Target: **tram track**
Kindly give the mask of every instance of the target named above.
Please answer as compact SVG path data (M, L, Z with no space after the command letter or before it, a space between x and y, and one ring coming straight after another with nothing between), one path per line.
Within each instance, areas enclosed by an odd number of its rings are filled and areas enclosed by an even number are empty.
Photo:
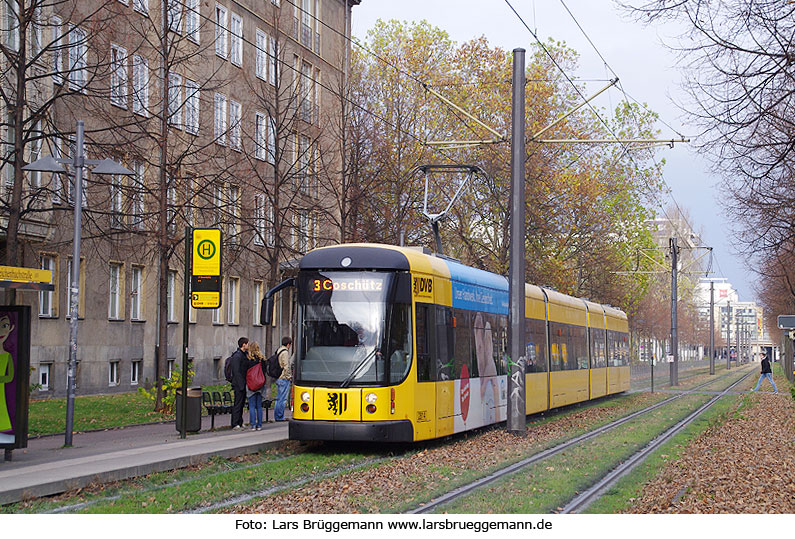
M424 514L429 513L442 506L464 497L485 486L519 471L529 466L561 453L581 443L588 441L608 432L630 421L669 404L685 395L698 394L700 389L716 383L720 380L735 376L736 370L718 379L710 380L691 388L686 389L671 397L587 432L500 469L486 476L465 485L461 486L405 513L410 514ZM713 403L750 376L754 372L749 372L729 385L725 390L708 401Z
M600 497L620 479L629 473L653 453L658 448L670 440L684 429L726 395L731 393L732 389L753 375L756 371L751 371L725 389L719 394L714 396L696 410L659 436L611 471L589 488L572 499L559 513L564 514L580 513Z

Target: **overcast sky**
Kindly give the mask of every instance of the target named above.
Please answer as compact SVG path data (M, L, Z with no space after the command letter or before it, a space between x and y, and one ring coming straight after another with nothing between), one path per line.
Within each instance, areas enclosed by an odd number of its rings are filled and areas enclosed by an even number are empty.
M632 21L610 0L510 0L511 5L542 41L550 37L563 41L580 54L580 68L569 76L585 79L610 79L612 74L595 50L594 46L619 78L625 91L660 115L662 122L658 124L663 139L678 138L678 132L690 137L695 132L674 102L684 99L680 86L681 75L676 66L676 54L662 46L662 42L672 42L676 27L645 27ZM519 47L529 50L535 40L504 0L362 0L361 5L353 8L353 35L362 39L378 19L425 20L449 33L458 44L483 35L493 45L509 50ZM679 144L673 149L663 149L657 156L666 160L664 178L679 206L691 215L690 225L702 236L703 244L714 248L715 260L713 277L727 277L739 293L741 301L753 300L752 275L748 273L741 259L732 252L731 239L726 232L732 225L724 216L720 204L719 178L710 174L708 162L697 154L689 144ZM624 97L619 90L609 90L594 102L600 108L610 110ZM606 83L588 82L588 90L594 93ZM589 43L583 30L594 44ZM567 12L567 6L576 20Z

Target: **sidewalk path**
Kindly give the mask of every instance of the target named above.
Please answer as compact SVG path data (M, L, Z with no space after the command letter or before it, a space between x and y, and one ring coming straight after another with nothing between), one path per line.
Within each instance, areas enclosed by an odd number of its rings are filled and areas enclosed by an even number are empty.
M287 436L287 423L266 423L261 431L240 430L234 431L227 427L210 432L210 417L204 417L201 431L196 434L188 434L185 440L181 440L173 422L74 434L72 448L63 448L64 436L48 436L29 440L27 449L14 450L11 462L0 461L0 504L12 503L25 499L55 494L82 487L94 482L109 482L192 465L208 460L212 456L230 457L253 453L285 440Z

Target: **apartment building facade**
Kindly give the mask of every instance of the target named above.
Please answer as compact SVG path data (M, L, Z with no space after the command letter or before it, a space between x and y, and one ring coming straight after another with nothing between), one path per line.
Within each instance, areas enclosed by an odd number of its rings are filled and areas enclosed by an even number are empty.
M19 77L19 62L4 54L4 86L26 90L6 100L2 249L7 252L14 235L10 231L13 211L21 216L17 227L18 265L51 270L55 291L17 292L12 301L33 307L31 374L36 396L64 396L68 355L74 186L72 174L26 173L20 185L17 161L30 162L42 156L72 157L75 151L74 126L77 119L85 122L87 157L112 157L134 172L134 176L106 176L87 172L83 200L83 241L80 275L77 391L82 394L131 391L157 378L157 348L163 349L166 375L181 362L184 285L183 244L186 227L220 227L224 236L222 307L214 310L189 310L190 347L194 384L221 382L223 363L242 335L265 344L293 333L294 299L288 292L277 297L276 321L270 331L259 324L260 303L265 291L295 270L297 259L310 248L335 241L333 187L340 175L340 152L334 127L340 124L340 90L345 83L353 0L98 0L51 2L24 0L5 4L4 39L20 57L31 57L25 77ZM159 343L161 313L167 325L165 342Z

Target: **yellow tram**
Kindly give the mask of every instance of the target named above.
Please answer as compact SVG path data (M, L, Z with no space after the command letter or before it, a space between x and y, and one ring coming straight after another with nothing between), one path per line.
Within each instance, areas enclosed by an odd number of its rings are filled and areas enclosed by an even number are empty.
M293 417L289 424L289 438L301 440L417 441L440 437L506 420L507 399L508 281L503 277L411 248L372 244L348 244L315 249L302 258L297 279L299 320L295 344ZM528 414L629 390L627 315L619 310L532 285L526 285L526 333L527 337L526 410Z

